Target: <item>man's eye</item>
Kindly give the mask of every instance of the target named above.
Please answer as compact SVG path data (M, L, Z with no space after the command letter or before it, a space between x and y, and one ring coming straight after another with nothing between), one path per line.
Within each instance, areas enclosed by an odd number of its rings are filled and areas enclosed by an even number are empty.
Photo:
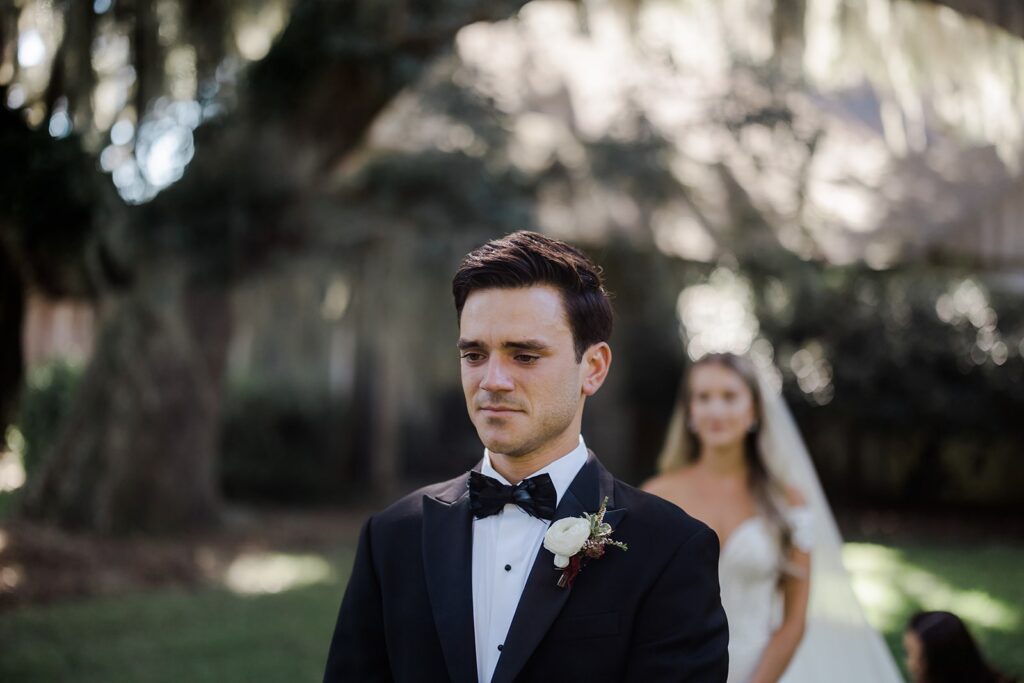
M483 354L476 352L468 352L461 354L461 358L469 362L478 362L484 358Z
M515 356L515 360L521 363L526 364L531 364L535 362L539 359L539 356L524 354L519 354Z

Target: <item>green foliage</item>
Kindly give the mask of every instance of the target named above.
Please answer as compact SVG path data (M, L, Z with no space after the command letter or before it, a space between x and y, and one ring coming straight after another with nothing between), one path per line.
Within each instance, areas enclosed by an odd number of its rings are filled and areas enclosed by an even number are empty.
M984 505L1009 504L1024 484L1024 469L1015 456L1024 440L1019 414L1024 404L1024 361L1020 350L1024 332L1024 314L1019 305L1019 294L997 280L950 268L911 266L876 272L863 266L838 267L792 260L748 269L762 334L773 343L776 364L782 369L787 398L816 457L834 460L818 464L834 501L894 498L924 502L954 499Z
M84 151L77 136L55 140L44 128L30 129L19 112L0 107L0 149L4 149L4 162L0 167L0 238L20 263L22 275L37 288L48 293L86 295L92 294L92 284L85 265L85 253L92 236L94 217L102 210L106 196L94 158ZM7 88L2 87L0 97L6 98Z
M325 387L299 382L249 380L231 382L225 399L221 439L220 480L222 490L227 497L234 499L297 503L336 501L346 485L351 482L348 469L351 463L353 435L348 408L330 395Z
M346 190L346 199L389 212L400 206L404 215L414 215L421 226L435 233L456 228L464 232L475 223L489 226L496 236L532 224L533 188L527 178L513 170L498 171L487 167L484 161L459 152L451 153L432 150L415 154L380 154Z
M1020 432L1015 415L1024 403L1024 361L1017 349L1024 334L1024 321L1016 292L1002 292L963 272L918 266L879 272L860 267L843 268L800 263L777 278L754 276L760 296L758 315L767 337L773 341L784 368L795 351L814 342L831 365L833 390L828 400L808 396L796 387L793 372L788 375L791 400L822 406L878 427L900 429L912 425L941 428L947 432ZM943 321L937 310L945 297L950 306L961 290L976 293L976 300L964 302L965 312ZM992 349L996 343L1004 345L1001 356ZM783 293L770 302L772 288Z
M347 407L329 396L325 388L296 383L250 381L231 383L225 398L221 442L220 483L222 490L229 498L281 502L309 502L335 500L349 481L352 437ZM17 425L24 438L24 464L29 478L38 470L72 404L73 398L82 376L81 367L64 361L55 361L31 370L20 404Z
M17 491L0 491L0 520L4 520L16 509L17 501Z
M81 380L83 371L79 365L62 360L56 360L30 370L27 380L27 384L21 396L16 424L24 439L23 462L28 479L38 470L49 448L56 438L62 421L70 411L74 395Z

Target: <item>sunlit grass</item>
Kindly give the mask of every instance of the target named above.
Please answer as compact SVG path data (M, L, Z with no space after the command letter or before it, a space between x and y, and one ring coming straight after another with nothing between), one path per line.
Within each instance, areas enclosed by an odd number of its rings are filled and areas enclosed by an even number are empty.
M243 595L229 590L206 589L193 591L173 589L20 608L0 616L0 681L85 683L232 682L320 681L334 622L352 560L350 547L318 561L332 568L316 582L298 587L281 587L279 592ZM254 564L280 579L282 567L290 568L283 573L295 579L294 567L320 567L309 555L295 556L297 565L281 561L286 555L275 555L269 565Z
M235 559L226 570L224 577L225 585L234 592L241 594L269 594L278 593L304 586L320 583L330 582L334 574L331 566L326 559L318 555L299 555L279 553L246 553Z
M848 543L844 549L844 559L854 578L854 587L871 621L883 634L898 660L902 660L901 636L909 615L918 610L944 610L956 613L964 620L980 643L987 657L998 667L1018 675L1024 671L1024 649L1020 645L1024 640L1024 584L1021 580L1021 568L1024 564L1024 546L917 543L895 547L864 543Z

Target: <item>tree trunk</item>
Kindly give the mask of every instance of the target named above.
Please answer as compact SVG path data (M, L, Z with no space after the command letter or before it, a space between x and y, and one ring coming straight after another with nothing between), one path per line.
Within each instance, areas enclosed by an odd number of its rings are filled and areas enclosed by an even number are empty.
M4 248L0 244L0 447L4 447L6 427L12 422L17 405L17 400L24 375L22 341L22 329L24 317L24 302L25 296L24 285L14 263Z
M73 409L39 476L32 482L23 505L29 516L51 520L66 528L87 529L106 533L179 531L211 526L218 519L219 499L214 475L224 354L228 340L226 296L219 292L189 292L171 267L149 276L134 291L112 305Z

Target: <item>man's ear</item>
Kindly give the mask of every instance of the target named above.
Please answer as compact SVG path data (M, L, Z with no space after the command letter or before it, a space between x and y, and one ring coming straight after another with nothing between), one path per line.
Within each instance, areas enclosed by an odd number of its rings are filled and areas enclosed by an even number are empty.
M583 395L590 396L596 393L603 383L609 371L612 360L612 352L609 345L605 342L600 342L590 346L585 352L581 362L582 384Z

